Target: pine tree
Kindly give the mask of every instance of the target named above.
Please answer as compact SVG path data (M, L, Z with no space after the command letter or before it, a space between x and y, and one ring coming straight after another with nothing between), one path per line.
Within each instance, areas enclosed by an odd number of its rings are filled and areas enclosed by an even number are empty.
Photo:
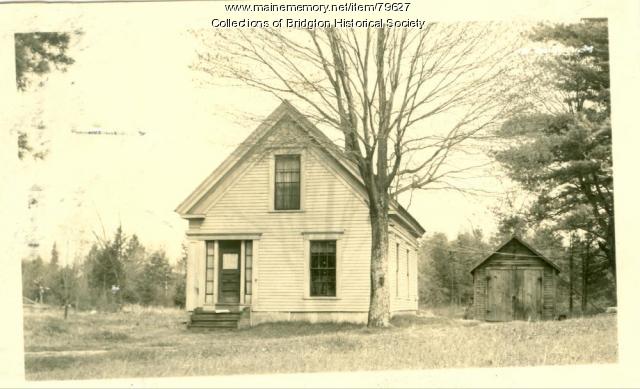
M58 266L59 258L59 254L57 248L56 242L54 242L52 247L51 254L50 264L54 267L56 267Z
M181 256L178 260L174 268L174 297L173 301L175 306L180 307L181 309L185 307L186 303L186 285L187 265L188 253L186 243L182 243L182 252Z
M122 259L124 279L121 285L121 292L123 301L130 303L140 303L140 297L138 294L138 285L141 279L146 255L146 250L135 233L129 238L127 240Z
M545 87L552 91L548 96L562 98L562 105L555 110L543 102L532 112L512 118L504 124L498 135L510 140L510 146L496 152L496 158L506 169L510 177L525 189L538 195L528 214L532 223L551 225L555 230L593 237L594 246L606 265L606 272L599 274L600 282L595 282L614 298L616 268L612 166L609 85L608 29L606 20L587 19L575 24L541 25L532 34L532 39L541 42L558 42L568 51L540 62L544 71L552 76Z
M40 256L38 256L30 260L26 259L22 259L22 292L24 296L35 301L40 301L40 286L43 286L43 280L46 274L46 270L44 262Z
M99 243L92 246L87 257L87 261L89 265L89 271L88 282L89 286L104 303L110 302L115 303L119 302L119 297L110 292L113 287L120 288L124 279L124 272L122 260L124 251L124 246L126 239L121 227L118 227L112 240L100 241Z
M39 79L39 85L43 85L43 77L54 69L65 70L70 65L74 63L74 59L66 54L71 40L71 34L66 32L30 32L14 34L15 65L16 77L16 86L19 91L26 91L33 82ZM18 132L17 145L19 159L23 159L27 154L32 154L35 159L43 159L47 153L47 150L35 150L28 132L21 128ZM43 129L42 125L38 124L39 130Z
M138 293L140 297L140 303L147 305L167 305L170 299L169 286L171 279L171 267L164 251L155 251L146 259L138 288Z

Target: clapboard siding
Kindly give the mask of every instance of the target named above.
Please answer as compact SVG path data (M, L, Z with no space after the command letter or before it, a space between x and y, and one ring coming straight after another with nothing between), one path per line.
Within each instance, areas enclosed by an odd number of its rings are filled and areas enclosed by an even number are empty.
M254 278L257 283L258 291L251 302L255 311L367 311L369 302L370 225L367 207L351 188L337 176L318 153L307 148L303 158L304 212L270 212L270 155L265 155L257 161L247 161L239 168L243 173L206 212L205 218L198 228L209 233L261 233L256 274ZM342 232L339 240L338 299L305 299L305 242L302 232Z
M418 309L417 292L417 242L405 229L400 226L394 226L390 230L388 264L388 268L390 291L390 306L392 312L399 311L414 311ZM407 249L408 251L408 271L409 275L407 278Z
M188 242L187 269L192 270L187 272L185 289L186 293L186 299L185 306L188 311L191 311L199 305L197 299L198 295L197 291L199 287L197 283L198 277L198 263L199 256L197 250L198 250L198 246L202 242L194 241Z

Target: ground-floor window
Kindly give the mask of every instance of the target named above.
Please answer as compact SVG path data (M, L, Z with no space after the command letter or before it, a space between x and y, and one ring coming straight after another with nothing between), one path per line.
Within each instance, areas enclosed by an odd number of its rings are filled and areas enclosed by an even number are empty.
M310 296L319 296L336 297L336 240L312 240L310 243Z

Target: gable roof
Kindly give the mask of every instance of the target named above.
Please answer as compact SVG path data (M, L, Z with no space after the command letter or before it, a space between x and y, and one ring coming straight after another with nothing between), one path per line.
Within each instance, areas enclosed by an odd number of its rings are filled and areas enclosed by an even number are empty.
M560 272L559 266L532 247L520 238L514 235L503 243L496 249L474 265L470 271L472 273L481 265L494 255L499 254L503 254L507 255L507 253L499 253L503 248L513 241L515 241L519 243L532 252L541 259Z
M346 159L339 148L321 131L300 112L287 101L283 100L281 104L191 193L186 199L181 202L175 210L184 219L203 218L202 214L195 213L194 208L209 194L216 190L219 183L247 158L258 146L261 141L279 121L288 117L298 124L310 137L328 157L335 161L338 165L349 178L348 182L357 188L358 194L365 189L364 184L354 163ZM391 200L390 209L390 217L409 229L415 237L423 236L425 230L415 218L396 201Z

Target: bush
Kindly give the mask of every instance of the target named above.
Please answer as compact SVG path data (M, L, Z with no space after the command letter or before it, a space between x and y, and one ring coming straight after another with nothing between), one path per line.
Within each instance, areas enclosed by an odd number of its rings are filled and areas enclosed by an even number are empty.
M186 281L184 276L177 281L174 296L174 305L180 308L180 309L184 309L186 304Z

